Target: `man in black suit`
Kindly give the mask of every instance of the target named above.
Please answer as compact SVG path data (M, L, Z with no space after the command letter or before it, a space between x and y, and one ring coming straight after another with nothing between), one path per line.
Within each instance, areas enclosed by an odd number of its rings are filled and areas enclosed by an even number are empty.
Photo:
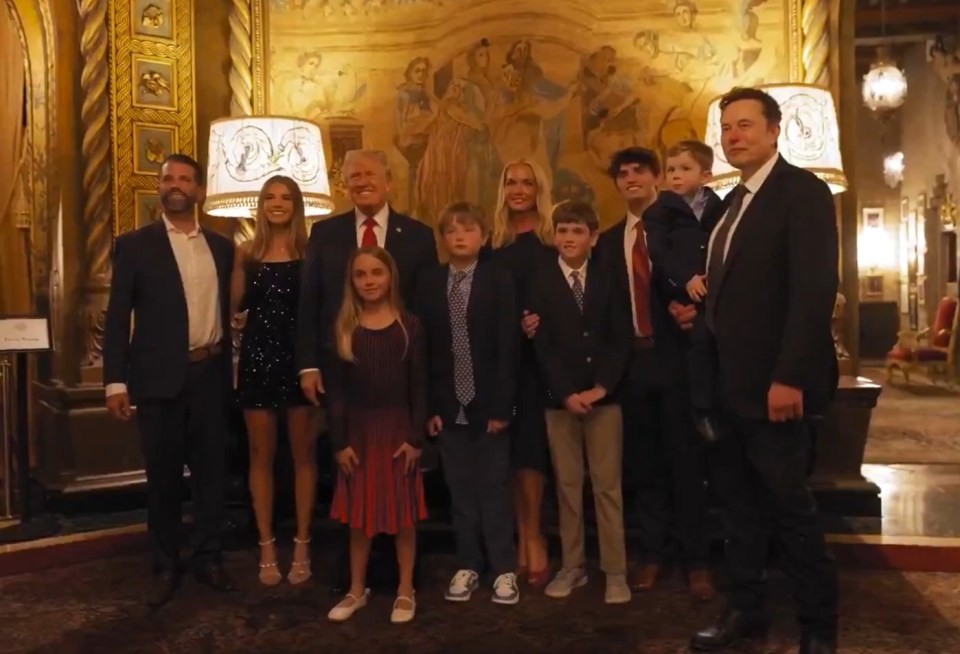
M793 584L803 632L800 654L836 653L837 607L837 573L827 550L807 476L812 444L807 418L825 413L837 386L837 367L830 327L838 279L838 240L832 196L826 184L812 174L786 162L776 151L782 113L775 99L758 89L734 89L721 100L722 146L728 161L741 171L741 183L730 193L726 214L713 233L708 249L706 319L717 346L721 402L726 432L711 454L715 488L724 509L727 563L731 579L727 610L716 624L696 634L690 642L693 651L723 650L740 639L764 633L769 625L763 609L762 587L771 531L780 543L784 570Z
M636 490L637 512L640 530L640 566L630 573L630 587L637 592L654 588L666 559L670 523L675 523L680 559L687 571L691 594L706 601L715 593L708 567L707 535L704 527L705 501L702 447L691 420L686 381L684 336L668 312L667 282L664 272L650 262L647 228L642 218L655 199L661 171L658 156L646 148L634 147L615 153L608 171L629 210L626 217L601 235L597 250L601 261L611 269L622 302L631 317L632 350L621 400L624 426L624 485L632 484Z
M422 222L391 210L387 200L391 184L391 176L385 154L380 151L348 151L343 164L344 179L354 207L351 211L317 222L312 227L305 258L298 315L296 356L301 375L301 385L306 396L315 404L319 404L318 394L323 392L321 371L333 345L333 327L342 302L347 261L351 253L359 247L384 247L396 261L402 299L408 308L413 307L418 280L421 274L438 263L436 246L432 230Z
M132 416L131 401L135 403L147 475L148 529L153 548L157 585L148 602L156 608L170 600L178 584L181 517L181 485L185 463L191 470L195 538L192 547L196 578L219 591L234 589L220 562L220 539L225 481L227 418L232 381L229 306L229 286L235 246L223 236L200 228L194 208L204 195L204 172L198 163L187 155L175 154L168 156L160 168L158 190L163 211L162 219L115 239L113 277L106 317L103 355L107 410L117 419L127 420ZM135 324L131 339L131 315Z
M446 207L438 218L438 229L450 261L428 271L420 278L416 308L427 336L429 371L429 432L438 438L446 482L450 492L454 528L456 532L458 568L450 582L445 596L448 601L467 602L478 585L486 553L494 579L493 603L514 604L520 599L515 571L517 566L510 487L510 424L516 399L519 348L518 313L513 280L509 272L494 262L478 262L480 251L490 234L482 209L462 201Z

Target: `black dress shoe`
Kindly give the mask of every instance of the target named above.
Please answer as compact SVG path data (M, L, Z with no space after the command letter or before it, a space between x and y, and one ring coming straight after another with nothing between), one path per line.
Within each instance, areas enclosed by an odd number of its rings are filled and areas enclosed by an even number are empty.
M219 592L231 592L237 589L234 583L219 563L209 563L204 565L198 565L194 571L197 581Z
M769 629L769 620L761 614L753 613L747 613L735 610L727 610L715 624L695 634L689 644L689 649L694 652L711 652L725 649L743 639L760 639L765 638Z
M162 571L154 575L153 586L148 593L146 600L147 605L153 609L158 609L171 600L176 591L179 586L180 579L180 575L178 571L174 569Z
M831 636L827 637L809 632L805 632L802 637L798 654L837 654L837 640L835 636Z

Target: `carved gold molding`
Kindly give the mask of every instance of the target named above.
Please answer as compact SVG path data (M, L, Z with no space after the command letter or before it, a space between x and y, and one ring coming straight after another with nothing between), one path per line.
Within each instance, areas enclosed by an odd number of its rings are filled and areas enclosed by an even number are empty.
M251 0L232 0L229 18L230 33L229 40L229 50L231 62L229 81L231 92L230 110L231 116L254 115L253 99L254 95L253 70L253 20ZM254 238L254 221L247 219L236 220L236 229L233 237L238 244Z
M56 35L49 3L39 0L5 0L15 24L26 57L25 80L28 91L27 114L27 130L24 141L24 166L20 169L24 179L27 218L21 226L30 231L30 256L33 272L33 293L35 298L48 298L50 294L51 243L50 230L56 219L59 200L59 162L54 149L58 143L57 126L56 77L53 73L56 59Z
M108 85L109 75L108 59L107 0L79 0L80 31L80 48L83 61L81 73L81 105L83 176L82 180L84 193L83 220L85 231L85 259L86 263L85 298L83 313L84 342L81 367L98 367L102 360L102 342L111 267L112 229L112 207L110 185L112 168L111 161Z
M830 15L830 0L803 0L801 10L801 46L802 82L830 88L830 75L829 60L831 52L830 36L828 28Z
M156 173L160 161L167 153L178 152L196 157L194 85L193 6L191 0L157 0L151 15L133 16L135 2L110 2L110 38L112 67L110 81L114 158L115 233L121 233L146 224L158 216L157 180Z

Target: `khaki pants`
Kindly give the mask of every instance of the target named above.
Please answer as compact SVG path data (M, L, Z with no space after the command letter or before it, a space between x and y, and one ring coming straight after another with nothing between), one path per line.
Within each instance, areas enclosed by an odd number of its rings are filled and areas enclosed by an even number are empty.
M607 574L624 574L626 570L625 539L623 521L623 504L621 486L622 464L622 417L620 407L615 405L596 405L588 416L576 416L565 410L547 409L546 416L549 446L555 474L562 548L562 564L564 568L582 567L585 563L584 540L583 492L585 470L583 453L585 448L596 510L601 569Z

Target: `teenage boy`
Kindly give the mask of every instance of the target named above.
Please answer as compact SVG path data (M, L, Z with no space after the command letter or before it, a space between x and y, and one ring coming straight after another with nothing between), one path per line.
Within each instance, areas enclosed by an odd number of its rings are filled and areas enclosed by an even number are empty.
M552 215L559 258L556 264L543 267L533 279L531 304L541 321L533 342L549 393L546 412L548 440L556 481L562 549L562 568L544 590L547 597L562 598L587 582L585 567L583 499L585 449L597 519L601 569L606 575L605 602L612 604L628 603L632 597L627 583L621 483L622 469L622 412L612 397L622 378L629 353L629 321L620 297L603 268L590 261L591 250L599 235L599 220L591 205L572 201L558 206Z
M519 344L515 292L511 275L493 262L477 262L490 233L482 209L463 201L447 206L439 217L438 230L450 261L425 273L418 287L417 307L428 338L430 435L438 437L442 467L451 497L459 569L451 580L445 596L448 601L466 602L478 587L484 563L481 547L485 548L494 579L492 601L499 604L516 604L519 600L509 478L510 468L510 437L507 430L514 406Z
M720 198L705 184L712 178L713 150L703 142L687 139L675 145L667 151L665 183L668 189L661 191L656 201L644 214L643 218L650 235L650 257L654 266L661 269L671 289L676 289L673 298L683 304L702 303L706 294L705 273L707 243L711 232L723 214L724 207ZM716 363L711 337L705 323L705 312L700 311L693 322L686 357L690 401L697 430L708 441L718 440L718 428L713 413L717 408L715 396L716 378Z
M650 262L647 230L643 216L657 196L657 185L662 181L659 157L648 148L632 147L614 153L608 172L627 207L626 217L600 235L597 257L612 272L620 303L631 309L633 343L621 400L624 420L626 470L630 476L626 484L635 488L640 536L640 565L629 577L634 592L654 589L667 556L668 535L674 530L680 546L679 562L686 567L692 595L705 600L716 595L708 567L708 543L704 527L705 503L702 445L693 428L685 382L685 337L668 311L669 298L662 269Z

